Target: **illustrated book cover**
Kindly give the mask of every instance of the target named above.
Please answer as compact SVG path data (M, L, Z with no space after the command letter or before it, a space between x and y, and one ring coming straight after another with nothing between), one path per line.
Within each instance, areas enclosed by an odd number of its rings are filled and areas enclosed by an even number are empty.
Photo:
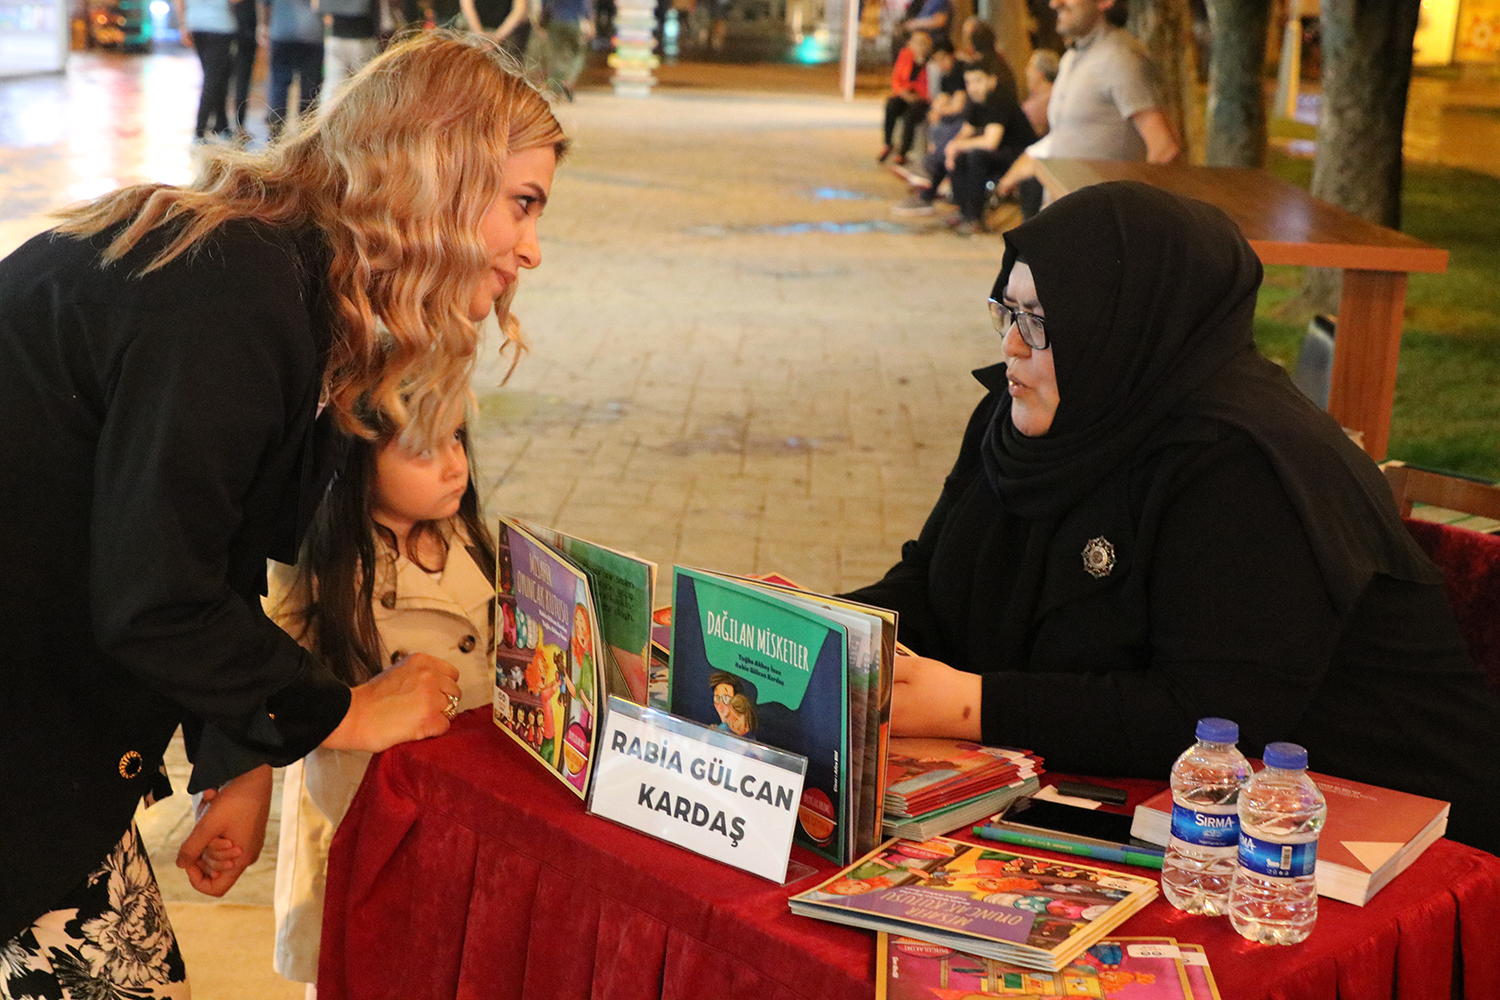
M921 939L960 951L1047 971L1058 971L1119 926L1158 894L1156 881L1066 861L1057 861L939 837L920 842L893 839L816 887L790 898L792 911L815 918Z
M605 672L609 693L644 706L648 701L652 615L657 572L656 564L640 558L558 530L515 518L515 523L583 570L589 577L599 616L599 622L608 668Z
M604 683L604 652L600 637L600 625L588 574L521 526L501 518L496 531L495 683L492 711L495 724L581 798L588 794Z
M1098 1000L1219 1000L1220 996L1201 945L1179 944L1174 938L1110 937L1093 945L1059 971L1041 971L958 951L917 939L881 933L877 943L877 1000L982 1000L1013 997L1094 998Z
M775 584L676 566L674 570L671 651L668 679L668 708L674 714L807 757L808 767L798 814L797 843L839 864L847 864L862 843L872 845L878 836L878 788L865 789L865 771L878 783L882 710L888 720L890 667L894 657L895 616L817 595L791 591Z
M1309 771L1308 775L1323 792L1328 806L1326 822L1319 836L1315 874L1319 895L1362 906L1445 833L1450 806L1447 802ZM1172 799L1169 789L1136 806L1130 834L1153 844L1166 845L1170 837ZM1258 771L1260 762L1251 762Z

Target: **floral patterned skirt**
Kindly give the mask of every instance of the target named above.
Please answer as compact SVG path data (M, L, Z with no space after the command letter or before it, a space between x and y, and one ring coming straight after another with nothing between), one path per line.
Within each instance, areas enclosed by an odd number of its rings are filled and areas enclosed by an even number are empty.
M183 962L146 852L134 824L101 864L55 908L11 940L0 945L0 1000L152 1000L187 1000L191 997Z

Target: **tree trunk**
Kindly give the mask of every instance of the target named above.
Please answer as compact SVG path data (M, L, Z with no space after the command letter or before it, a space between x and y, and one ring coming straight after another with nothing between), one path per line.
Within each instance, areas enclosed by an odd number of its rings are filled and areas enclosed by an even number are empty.
M1322 102L1312 194L1375 222L1399 229L1403 158L1402 143L1420 0L1323 0L1321 18L1323 56Z
M1321 8L1322 67L1322 100L1311 194L1369 220L1393 228L1400 228L1404 125L1420 0L1323 0ZM1339 273L1318 274L1311 268L1305 274L1302 298L1317 311L1335 311L1338 303Z
M1126 27L1144 43L1157 65L1162 80L1164 111L1179 137L1182 162L1188 162L1190 158L1189 140L1191 131L1187 117L1187 109L1194 107L1194 88L1196 84L1196 53L1189 0L1130 0Z
M1270 19L1270 0L1207 0L1207 10L1212 33L1207 110L1206 162L1209 166L1260 167L1264 165L1267 139L1267 120L1262 76Z
M996 34L997 46L1015 75L1018 99L1024 99L1027 95L1025 69L1031 53L1031 43L1027 28L1029 19L1026 0L991 0L991 22Z

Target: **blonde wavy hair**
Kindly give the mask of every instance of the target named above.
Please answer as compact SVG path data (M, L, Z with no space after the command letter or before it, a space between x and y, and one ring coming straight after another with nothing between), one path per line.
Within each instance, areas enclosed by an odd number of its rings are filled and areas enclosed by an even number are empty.
M317 226L333 251L326 282L331 301L332 345L324 378L324 397L347 431L367 437L394 425L414 447L430 446L462 421L479 340L478 327L467 317L466 304L489 259L479 234L482 216L500 194L503 165L509 153L550 146L560 159L569 145L547 101L496 43L483 36L434 31L404 37L353 77L330 108L270 149L254 154L226 147L210 151L200 178L186 189L152 183L132 186L63 212L60 231L86 236L126 221L103 255L116 261L150 232L168 223L180 223L176 233L143 271L150 272L197 248L220 224L250 218L273 225ZM495 303L507 347L519 352L523 345L508 306L515 292L512 284Z

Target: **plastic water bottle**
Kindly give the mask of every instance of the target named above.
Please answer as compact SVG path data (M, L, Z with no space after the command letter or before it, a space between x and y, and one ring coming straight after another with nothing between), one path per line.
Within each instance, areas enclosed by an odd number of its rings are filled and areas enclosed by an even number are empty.
M1235 871L1239 830L1238 801L1252 771L1248 762L1236 747L1239 726L1228 719L1206 718L1199 721L1196 730L1197 742L1180 756L1172 767L1170 780L1173 797L1171 836L1165 855L1161 882L1165 898L1175 907L1193 914L1222 915L1227 911L1230 884Z
M1266 767L1256 774L1239 799L1240 831L1238 863L1230 894L1230 919L1235 930L1245 938L1267 944L1295 944L1309 936L1318 914L1315 869L1318 836L1328 812L1324 796L1306 773L1307 751L1299 745L1284 742L1267 744L1263 758Z

